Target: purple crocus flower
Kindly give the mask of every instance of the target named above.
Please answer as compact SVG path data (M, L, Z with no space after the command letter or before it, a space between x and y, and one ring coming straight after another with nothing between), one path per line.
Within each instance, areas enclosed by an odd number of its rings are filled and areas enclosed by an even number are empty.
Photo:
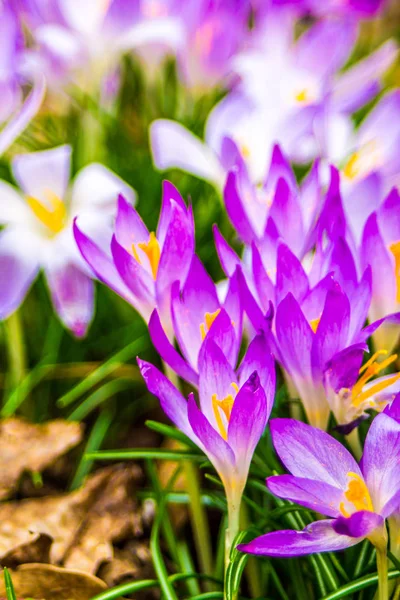
M362 365L364 349L360 348L351 348L339 353L326 365L325 374L325 386L328 402L342 433L348 434L370 415L366 412L372 409L380 413L392 401L400 390L400 373L397 373L375 377L385 370L397 360L397 353L389 356L386 351L377 351Z
M208 339L203 347L199 360L200 381L199 388L200 407L198 407L193 394L186 400L171 382L153 365L138 359L139 367L150 392L159 398L162 408L173 423L204 451L220 476L224 486L228 503L230 536L231 543L237 531L240 503L253 454L259 440L265 429L273 404L275 385L274 361L268 349L264 334L259 334L251 343L237 373L232 368L225 356L212 339Z
M393 313L398 313L400 309L400 196L397 190L393 189L378 209L371 214L366 222L363 232L360 252L362 265L370 265L372 273L372 297L369 315L372 320L383 318ZM384 349L391 351L396 345L399 335L398 318L394 324L390 318L374 333L374 339L377 349Z
M385 414L380 414L373 421L366 438L362 460L360 466L342 444L326 433L300 422L289 419L273 419L270 426L274 446L282 462L291 474L274 476L267 479L267 487L274 494L326 515L331 518L311 523L302 531L278 531L265 534L248 543L239 546L239 550L253 554L280 557L297 556L314 553L340 550L355 545L367 537L376 547L378 552L386 554L387 538L385 522L400 506L400 424Z
M24 101L22 87L32 83L25 73L24 64L25 49L23 43L21 28L17 18L17 13L6 3L2 3L0 7L0 34L2 42L2 52L0 58L0 122L3 126L0 136L0 153L1 155L23 131L38 111L42 103L45 91L45 83L42 74L35 76L30 94Z
M307 14L311 14L319 16L332 16L348 18L356 17L357 18L370 18L377 14L386 4L386 0L328 0L322 3L317 0L273 0L273 3L280 5L291 5L297 9L300 13ZM253 0L257 7L259 0Z
M115 212L117 194L122 191L132 202L135 196L134 191L118 177L102 165L92 163L80 171L69 187L71 152L70 146L61 146L54 149L16 156L12 162L12 170L20 191L4 181L0 182L1 197L0 222L7 225L0 235L0 271L3 284L0 291L0 318L5 319L19 307L41 267L44 271L54 306L62 322L78 337L84 335L92 318L94 287L86 266L77 250L72 233L72 221L79 212L83 229L96 238L103 238L107 233Z
M149 324L149 332L154 345L161 357L178 375L194 385L199 385L199 359L204 343L211 338L220 347L232 367L236 367L242 336L242 308L239 294L237 274L233 275L229 281L227 294L223 303L219 299L216 286L206 271L198 257L194 255L187 278L181 289L178 281L173 284L171 295L171 313L174 336L178 342L182 352L183 358L169 341L167 335L164 331L157 310L152 314Z
M105 253L106 243L100 247L81 230L79 217L74 226L74 231L76 242L84 258L98 278L135 307L147 322L153 310L157 308L169 338L172 339L172 330L170 309L172 284L178 279L182 284L185 280L192 260L195 245L193 216L191 207L187 208L176 188L166 180L163 184L163 193L162 206L156 233L148 231L137 211L121 195L119 199L114 234L111 241L110 254Z

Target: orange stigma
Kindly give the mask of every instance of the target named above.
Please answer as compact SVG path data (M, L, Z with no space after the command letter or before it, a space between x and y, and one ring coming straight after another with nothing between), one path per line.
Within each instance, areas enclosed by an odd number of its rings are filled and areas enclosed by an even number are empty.
M224 415L229 425L229 423L234 402L234 398L232 394L228 394L226 397L219 401L216 394L212 394L212 405L214 413L215 418L218 426L219 431L224 440L227 440L227 430L222 418L221 411ZM240 390L237 384L233 382L231 385L236 393Z
M344 495L347 501L354 506L355 511L364 511L364 510L373 512L374 508L372 502L368 489L362 477L356 473L348 472L347 475L349 479L348 487L344 493ZM350 513L345 509L344 502L340 502L340 511L345 517L349 517L351 513Z
M206 312L204 318L204 322L199 325L200 329L201 339L204 340L213 323L219 314L221 309L217 309L216 311L212 313Z
M400 241L398 241L390 246L390 250L392 253L394 257L395 263L395 268L396 290L396 301L400 303Z
M363 392L362 389L367 382L373 377L379 373L391 364L397 360L397 354L393 354L378 364L376 360L378 356L387 355L387 351L385 350L378 351L361 367L360 372L361 377L353 387L351 391L352 401L353 405L357 407L363 402L372 396L388 387L389 386L400 378L400 373L397 374L373 385L367 390Z
M136 245L145 253L148 258L150 265L153 277L155 280L157 275L161 251L160 248L159 243L153 231L149 236L149 242L141 242ZM135 244L132 244L132 254L139 264L142 264L137 250Z
M309 322L312 330L315 334L317 330L321 319L321 317L314 319Z
M48 189L45 193L51 208L46 207L40 200L32 196L27 196L27 202L34 214L42 224L50 230L54 235L60 232L65 225L66 217L66 207L62 200L55 194Z

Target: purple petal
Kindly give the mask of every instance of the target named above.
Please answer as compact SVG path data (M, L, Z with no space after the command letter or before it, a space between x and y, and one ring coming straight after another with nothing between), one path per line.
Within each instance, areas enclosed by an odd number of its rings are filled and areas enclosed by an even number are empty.
M136 297L140 304L148 305L150 311L155 307L155 291L154 282L151 276L143 267L117 240L116 236L114 235L111 242L111 250L115 266L121 278L132 293Z
M382 232L383 237L386 243L392 243L398 241L400 238L400 196L399 191L395 188L393 188L384 201L378 211L379 226Z
M228 444L218 432L212 427L204 414L198 408L192 394L190 394L188 402L188 418L193 431L202 445L206 454L222 478L231 471L235 464L235 459L233 451Z
M157 311L154 309L149 321L149 331L150 337L155 348L164 362L170 366L176 374L196 387L198 384L198 375L176 350L169 340L163 328Z
M361 472L355 460L345 447L327 433L304 423L291 419L273 419L270 424L271 433L275 449L284 465L293 475L327 483L336 487L346 490L348 485L348 473L352 472L361 476Z
M264 332L259 332L251 342L248 348L238 371L239 382L242 384L247 380L253 372L257 372L260 379L260 383L265 392L268 405L268 418L271 411L274 399L276 378L275 371L275 363L272 355Z
M171 210L171 219L162 249L158 269L156 281L156 289L158 305L166 310L170 311L170 288L173 282L177 280L183 283L187 276L194 253L194 225L191 210L184 210L175 203Z
M211 337L207 336L200 351L199 360L199 393L201 409L213 425L216 426L216 422L212 402L212 398L215 393L218 400L222 400L229 395L234 395L234 389L231 384L237 384L237 379L233 369L222 351Z
M311 357L314 376L317 376L324 368L327 362L339 351L345 347L347 343L350 318L350 304L346 295L337 286L337 290L330 290L327 295L323 312L316 332L314 338Z
M384 517L388 517L395 510L399 508L400 504L395 497L400 489L400 423L383 413L375 417L368 432L364 447L364 451L362 459L362 468L375 510ZM393 499L397 501L393 506Z
M277 263L276 290L276 300L277 304L282 301L285 296L290 292L300 304L310 289L307 276L300 262L285 244L280 244L278 248Z
M11 144L24 130L39 110L45 94L45 80L43 76L40 76L36 82L34 82L33 88L23 105L15 115L11 118L7 124L2 130L0 134L0 155L4 153L5 151Z
M352 342L360 337L360 332L366 321L370 307L372 291L371 271L370 267L367 267L360 282L351 296L351 315L349 329L348 341ZM365 333L361 337L362 340L368 339Z
M296 189L297 186L293 171L288 160L287 160L278 144L275 144L272 152L271 161L266 182L265 181L264 187L266 191L274 193L279 179L283 178L287 183L291 189Z
M206 340L208 338L213 339L216 344L222 351L233 368L236 366L240 341L240 337L237 336L236 327L232 322L232 320L224 308L222 309L211 326L209 331L206 336Z
M239 288L240 292L241 302L243 310L247 315L251 324L256 331L259 329L264 327L265 322L263 313L250 290L245 277L242 270L237 271Z
M260 383L260 379L255 371L240 389L234 401L228 428L228 442L235 454L237 466L243 477L247 478L248 470L256 447L265 429L271 407L268 406L265 392Z
M281 354L285 367L291 375L296 374L303 376L311 375L311 351L314 334L299 305L292 294L288 294L284 300L278 305L276 313L276 334Z
M180 194L173 184L166 180L163 181L162 203L156 236L159 242L161 247L163 247L169 226L174 215L173 209L174 205L179 206L183 211L187 211L187 208Z
M121 245L127 250L131 250L133 244L137 244L139 242L147 242L149 237L149 232L138 213L126 200L122 195L119 195L118 200L118 207L115 225L115 235L118 242Z
M273 202L269 213L270 217L274 222L281 236L285 240L296 255L300 255L304 244L304 235L302 215L301 209L297 197L290 188L286 180L281 178L278 182Z
M325 370L325 377L330 387L337 393L342 389L345 388L351 389L356 382L358 378L364 355L364 347L356 346L354 347L346 348L335 355L327 364Z
M155 367L151 364L138 358L137 360L140 371L150 393L156 396L159 400L162 408L165 413L172 422L191 439L197 444L198 442L194 435L188 419L188 405L184 397L168 379Z
M267 478L267 487L274 495L291 501L311 509L324 515L332 517L337 517L341 515L340 510L340 504L343 500L343 490L330 484L308 478L297 477L290 475L278 475Z
M264 265L259 251L254 242L251 249L252 251L252 273L255 286L263 311L266 311L271 301L275 304L276 299L275 296L275 287L270 278Z
M52 299L55 309L61 320L67 328L71 330L76 337L80 338L85 336L89 325L93 318L94 306L94 285L92 280L74 265L70 263L68 264L49 266L46 269L46 276Z
M21 245L21 232L11 227L8 227L0 233L0 278L2 283L0 287L0 319L5 319L20 306L39 270L38 253L34 245L31 248L27 238Z
M359 511L354 513L349 517L340 516L331 524L335 532L341 535L360 539L366 537L376 529L384 527L384 520L381 515L367 511Z
M233 225L241 239L246 243L250 244L256 236L245 209L237 188L237 174L232 170L228 175L224 190L224 198L226 210Z
M218 256L223 270L226 276L229 277L233 274L237 266L241 264L240 259L236 253L229 245L225 239L220 232L217 225L213 224L213 230L214 240Z
M107 285L128 302L138 309L138 304L135 298L122 281L114 264L111 258L107 255L80 230L75 219L73 227L73 231L76 243L83 257L98 279Z
M184 355L193 368L197 371L197 363L198 355L202 342L200 326L204 322L206 313L215 313L220 307L219 301L217 295L215 285L197 256L194 256L191 265L187 278L181 293L179 290L179 284L172 285L171 298L172 318L176 337L180 347Z
M252 554L286 558L311 554L316 553L342 550L359 542L361 540L338 534L334 531L332 520L325 520L315 522L307 526L303 531L284 530L269 533L259 537L247 544L240 544L237 548L241 551Z

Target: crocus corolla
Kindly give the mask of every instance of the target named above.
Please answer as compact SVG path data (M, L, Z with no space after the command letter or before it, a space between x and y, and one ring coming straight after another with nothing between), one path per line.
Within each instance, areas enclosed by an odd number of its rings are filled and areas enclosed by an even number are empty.
M0 222L7 226L0 234L0 268L2 283L0 291L0 316L3 320L19 307L40 269L44 270L54 307L62 322L78 337L84 335L93 315L93 304L94 286L87 268L78 251L72 233L72 223L75 216L79 213L83 229L96 238L102 239L109 229L116 209L116 200L119 192L123 192L132 202L135 197L134 191L116 175L102 165L93 163L82 169L69 186L71 149L68 145L49 150L19 155L12 160L12 171L20 191L4 181L0 181Z

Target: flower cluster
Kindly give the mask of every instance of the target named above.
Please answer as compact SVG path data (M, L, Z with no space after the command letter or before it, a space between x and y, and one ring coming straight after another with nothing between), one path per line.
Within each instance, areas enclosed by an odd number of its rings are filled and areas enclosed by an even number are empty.
M384 76L397 57L397 45L390 39L356 63L352 56L362 21L381 11L381 1L210 1L128 1L22 0L2 7L1 24L4 66L0 70L0 121L8 123L0 134L0 151L5 150L40 109L46 76L49 100L60 102L87 94L111 119L123 81L123 55L139 61L153 86L170 56L175 57L178 80L187 102L212 93L224 92L207 117L204 142L178 120L157 118L148 127L153 164L160 170L175 167L212 183L235 233L228 241L214 225L214 244L225 279L216 285L196 251L194 209L198 198L186 201L172 183L164 181L157 229L149 231L135 206L137 193L110 168L88 159L70 182L72 145L12 155L10 172L15 184L0 180L0 319L7 319L20 306L41 269L44 273L54 308L62 323L77 337L84 337L93 318L95 280L102 282L136 309L146 323L164 371L138 357L138 364L145 383L173 424L204 452L223 483L228 508L228 547L240 529L240 507L257 445L271 434L273 448L288 474L273 474L266 481L271 494L327 516L299 530L271 531L237 547L244 552L280 558L343 549L367 539L376 547L382 592L389 526L391 551L400 558L400 379L396 352L400 331L400 119L400 89L384 90ZM277 385L286 390L292 419L278 417L283 405L275 401ZM371 420L363 445L358 432L362 421ZM355 128L354 114L362 109L364 117ZM23 27L29 27L30 38L23 40ZM24 100L26 85L33 88Z

